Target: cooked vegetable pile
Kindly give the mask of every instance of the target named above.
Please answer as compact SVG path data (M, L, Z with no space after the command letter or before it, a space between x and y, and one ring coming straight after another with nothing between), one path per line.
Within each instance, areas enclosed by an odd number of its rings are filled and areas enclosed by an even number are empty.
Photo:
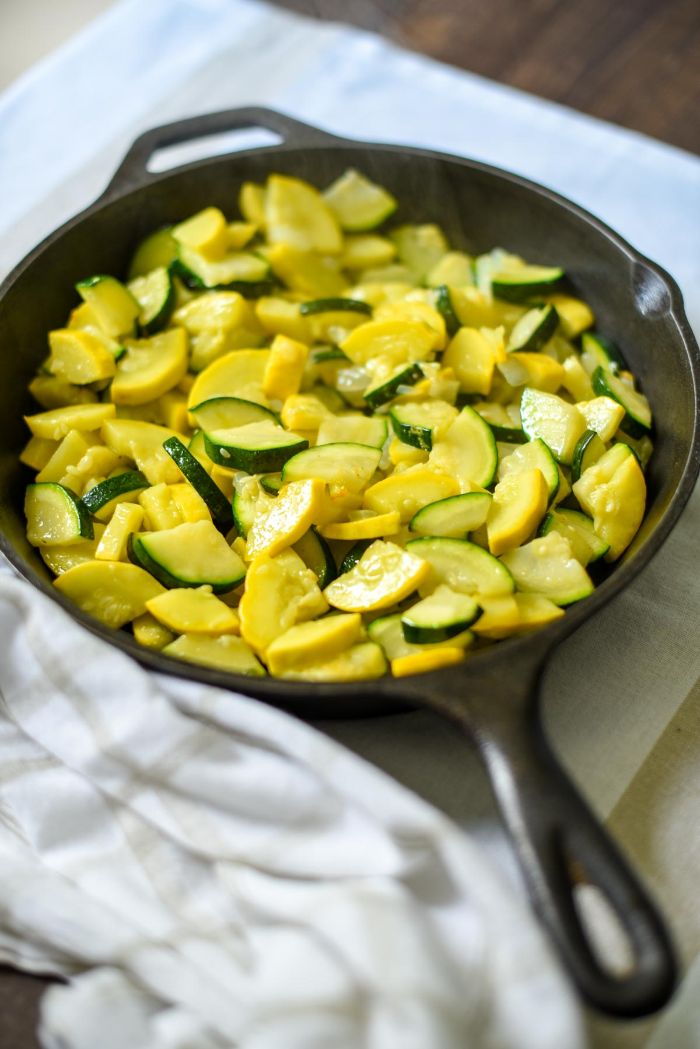
M76 285L80 300L62 328L48 333L49 355L29 389L44 410L26 419L32 435L20 459L37 473L26 494L27 533L68 598L109 627L129 629L140 644L174 657L239 673L321 681L344 681L421 672L460 662L469 650L546 625L594 589L588 565L618 559L636 534L645 510L644 467L651 453L649 405L612 344L593 331L594 317L558 267L533 265L499 248L474 258L451 248L438 225L405 225L383 230L397 203L387 191L350 169L322 193L299 179L273 173L265 186L245 183L238 198L242 219L231 221L214 206L147 237L136 249L125 284L113 276L91 276Z

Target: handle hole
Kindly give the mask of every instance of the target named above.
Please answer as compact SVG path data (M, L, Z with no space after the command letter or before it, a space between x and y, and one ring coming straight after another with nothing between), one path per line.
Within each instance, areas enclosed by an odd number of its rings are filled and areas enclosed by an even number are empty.
M213 134L192 140L158 148L152 153L147 163L147 170L153 174L162 173L178 166L202 159L251 149L277 145L284 141L282 136L265 128L253 127Z
M568 864L572 888L572 899L577 918L591 952L598 966L608 975L622 981L634 972L637 962L632 942L614 907L605 893L599 886L591 881L578 861L570 859Z

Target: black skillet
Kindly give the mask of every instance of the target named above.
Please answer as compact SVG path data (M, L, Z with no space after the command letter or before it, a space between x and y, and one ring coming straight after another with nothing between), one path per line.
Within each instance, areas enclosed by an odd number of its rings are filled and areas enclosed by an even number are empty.
M250 694L305 717L367 717L409 704L428 708L452 720L475 741L509 831L534 905L580 990L591 1004L612 1015L634 1017L659 1009L671 995L677 974L671 943L652 901L558 764L544 736L538 712L538 684L549 652L627 585L661 547L690 495L700 464L699 356L675 282L598 220L556 194L519 177L475 162L417 149L346 141L266 109L242 109L192 118L149 131L135 141L102 197L35 248L0 287L0 546L22 575L95 633L151 669ZM476 654L461 667L411 677L352 684L305 684L244 677L176 662L138 646L128 633L109 630L80 612L51 587L46 569L26 540L22 509L25 474L16 457L27 436L19 414L32 409L25 387L46 352L46 330L61 325L75 301L74 282L93 273L123 274L138 239L158 226L176 221L211 203L231 213L242 180L262 181L269 172L290 173L324 186L351 165L394 192L402 207L395 220L440 222L454 245L476 252L499 244L541 263L563 265L583 297L594 305L600 329L619 344L654 407L656 449L648 470L648 513L639 534L622 560L589 598L569 609L563 618L538 634L506 641ZM601 889L625 928L635 957L626 974L611 974L597 959L574 902L575 884L584 878ZM252 126L275 131L282 144L191 163L161 175L150 174L146 164L156 149L197 138Z

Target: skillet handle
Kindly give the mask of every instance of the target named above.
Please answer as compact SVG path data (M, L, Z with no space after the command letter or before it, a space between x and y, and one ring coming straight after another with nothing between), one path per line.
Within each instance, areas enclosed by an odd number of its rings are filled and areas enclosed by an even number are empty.
M111 180L103 196L108 197L136 187L149 181L153 176L148 170L147 165L150 158L158 149L188 141L238 130L260 128L277 133L284 142L295 145L328 145L342 140L332 134L306 124L282 113L261 107L245 107L204 114L180 120L153 128L140 135L132 144Z
M533 906L550 933L575 983L590 1004L608 1014L628 1018L646 1015L666 1004L676 983L676 964L672 945L659 912L613 841L597 820L556 759L545 736L534 702L517 711L502 706L500 716L491 704L490 716L481 705L479 716L470 726L488 771L500 810L512 837ZM574 902L574 886L583 881L594 884L603 893L626 933L632 953L631 966L622 974L613 974L599 964ZM536 687L537 669L532 684Z

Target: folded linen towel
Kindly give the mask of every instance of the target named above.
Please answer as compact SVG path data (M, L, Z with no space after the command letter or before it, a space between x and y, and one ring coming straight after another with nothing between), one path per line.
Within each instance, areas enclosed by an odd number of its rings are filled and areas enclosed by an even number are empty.
M79 626L49 600L3 571L0 576L0 868L0 960L32 972L51 971L70 980L45 995L41 1038L50 1049L220 1049L329 1049L447 1049L469 1047L528 1049L574 1049L581 1044L578 1014L570 991L530 914L496 873L478 846L440 813L311 727L250 698L148 673Z

